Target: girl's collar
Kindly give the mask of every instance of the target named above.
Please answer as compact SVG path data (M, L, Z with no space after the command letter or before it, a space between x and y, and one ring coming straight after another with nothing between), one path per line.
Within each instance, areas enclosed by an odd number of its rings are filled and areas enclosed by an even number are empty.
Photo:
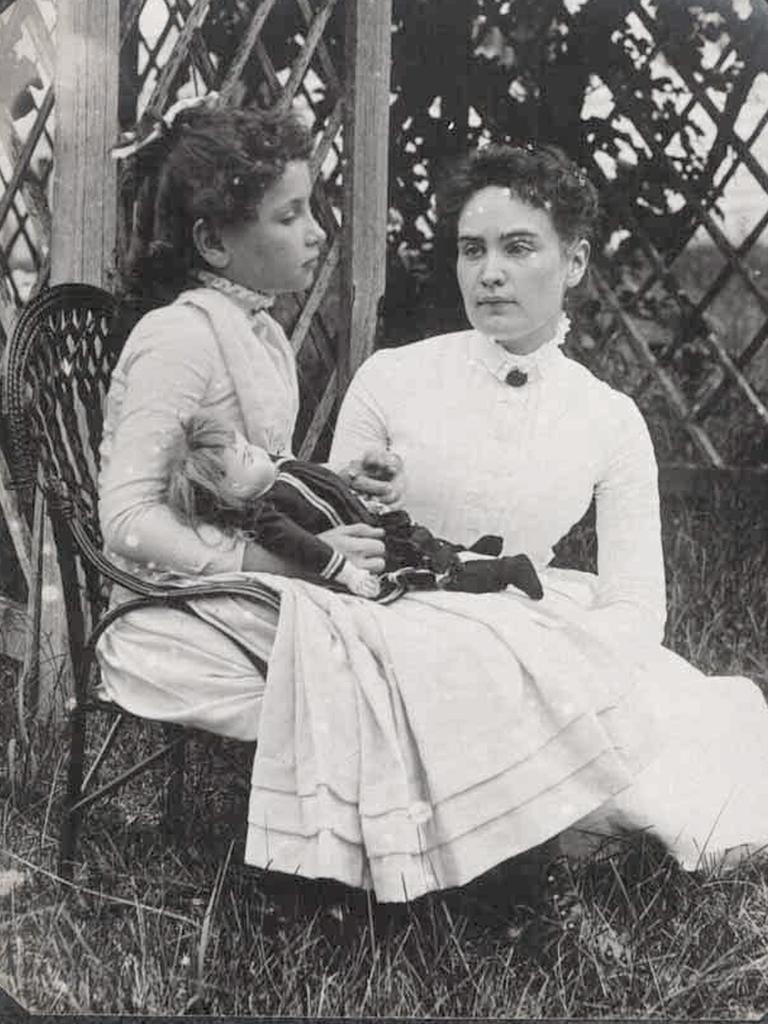
M501 382L507 383L507 378L514 370L525 377L525 383L542 379L559 360L561 347L564 343L570 327L570 318L563 312L556 326L554 336L531 353L525 354L516 354L508 351L499 343L490 337L474 331L471 346L472 361L481 363Z
M275 301L275 297L266 295L237 284L225 278L205 270L198 270L195 275L198 282L202 285L217 291L230 297L250 316L254 316L258 313L271 307Z

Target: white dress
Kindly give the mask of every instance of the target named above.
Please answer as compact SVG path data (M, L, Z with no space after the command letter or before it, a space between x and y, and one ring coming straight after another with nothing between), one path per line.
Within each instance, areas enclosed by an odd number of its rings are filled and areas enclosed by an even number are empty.
M274 452L289 452L299 398L294 356L282 329L264 310L264 297L208 277L209 286L184 293L177 301L143 317L130 334L113 373L106 406L99 481L101 526L108 554L136 573L159 578L169 572L184 577L214 579L240 572L245 542L204 524L198 531L179 523L164 503L168 449L180 432L182 419L194 412L212 416ZM272 608L234 599L197 602L197 610L207 619L215 617L218 629L174 609L143 608L118 619L101 638L96 651L102 668L102 695L139 716L196 727L237 739L256 740L265 680L225 634L239 636L263 662L269 658L277 617ZM113 602L129 595L114 593Z
M626 667L627 677L640 675L635 726L637 750L653 751L627 787L596 806L578 825L583 835L642 827L659 836L686 869L744 846L760 847L768 843L768 709L759 688L742 677L706 677L661 645L666 614L656 464L648 431L636 405L560 352L561 335L529 357L514 358L491 339L469 330L375 353L357 373L341 407L330 463L341 466L371 447L389 446L403 457L407 478L406 505L413 517L440 535L469 544L483 532L503 535L506 553L527 552L542 573L545 600L530 605L531 615L547 614L589 632ZM548 568L552 548L585 513L594 495L597 502L598 575ZM527 370L529 382L515 389L504 382L513 365Z

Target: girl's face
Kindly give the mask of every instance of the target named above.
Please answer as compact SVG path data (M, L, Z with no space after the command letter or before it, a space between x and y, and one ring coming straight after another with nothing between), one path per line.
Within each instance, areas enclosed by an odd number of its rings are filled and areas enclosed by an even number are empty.
M233 282L259 292L276 293L304 290L310 286L317 267L325 234L310 211L311 184L308 165L302 160L288 163L282 176L266 190L255 217L238 224L227 225L220 230L222 251L226 256L226 263L212 268Z
M561 313L565 291L579 282L585 272L589 256L589 243L582 240L566 246L556 231L550 214L519 199L506 188L489 185L471 196L461 212L458 222L457 277L468 318L475 329L493 338L510 351L520 354L531 352L552 337Z
M222 461L224 473L220 488L223 499L236 503L261 496L272 486L276 477L276 469L267 452L261 447L251 444L236 430L233 443L223 450Z

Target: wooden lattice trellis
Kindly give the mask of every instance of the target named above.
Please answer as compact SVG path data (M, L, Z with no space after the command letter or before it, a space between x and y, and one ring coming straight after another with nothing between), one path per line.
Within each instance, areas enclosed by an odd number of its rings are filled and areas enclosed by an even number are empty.
M625 224L632 237L626 254L636 261L632 287L618 292L597 268L592 275L597 295L645 373L633 391L642 404L654 393L664 397L666 408L688 437L685 454L716 469L768 460L768 290L760 281L762 271L752 259L759 246L768 243L768 173L752 151L768 124L768 107L746 131L736 125L761 72L768 66L768 27L763 19L743 28L752 34L750 41L731 37L718 55L718 66L726 65L738 49L749 56L736 65L727 97L718 101L704 86L688 50L661 40L656 20L643 3L636 2L632 10L654 43L642 59L648 63L661 54L688 93L680 117L708 117L715 127L714 138L705 159L709 190L705 200L667 154L675 140L671 131L661 132L635 94L632 82L610 78L606 82L618 108L652 156L666 163L679 196L693 214L685 230L662 247L643 226L628 201L620 202ZM740 242L730 240L715 206L736 174L748 175L754 191L753 220ZM721 264L708 281L684 283L681 269L692 248L704 244ZM736 339L717 312L728 290L739 295L752 316L745 318L748 334ZM643 330L638 317L650 295L655 298L655 308L667 307L660 325ZM593 160L591 171L610 188L604 166ZM694 373L690 359L675 357L695 351L698 358ZM747 436L758 439L749 446Z
M0 341L11 330L18 307L48 279L51 225L49 192L53 155L52 120L55 65L52 4L35 0L17 0L0 17L0 179L2 190L0 197Z

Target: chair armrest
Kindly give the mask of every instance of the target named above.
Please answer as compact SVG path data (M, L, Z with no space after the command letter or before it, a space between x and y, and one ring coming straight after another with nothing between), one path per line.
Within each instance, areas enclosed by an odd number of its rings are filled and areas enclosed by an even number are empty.
M150 599L157 604L172 604L190 599L217 596L237 596L279 608L279 595L275 590L256 580L230 581L215 581L189 584L185 583L158 583L144 579L119 567L96 546L83 522L83 516L71 499L63 500L61 494L57 494L56 510L66 521L81 557L95 571L113 583L117 584L139 597Z

